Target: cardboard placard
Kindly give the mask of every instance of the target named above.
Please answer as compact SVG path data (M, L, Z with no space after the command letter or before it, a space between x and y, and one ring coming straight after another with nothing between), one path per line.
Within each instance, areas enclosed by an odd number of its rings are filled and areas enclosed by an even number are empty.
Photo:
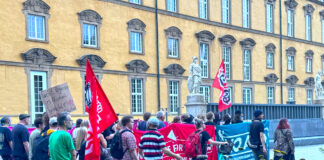
M71 112L77 109L75 105L67 84L68 83L63 83L65 84L58 85L53 87L46 90L41 91L40 95L41 97L41 99L46 108L46 112L48 113L49 117L57 116L60 113L65 111L66 112Z

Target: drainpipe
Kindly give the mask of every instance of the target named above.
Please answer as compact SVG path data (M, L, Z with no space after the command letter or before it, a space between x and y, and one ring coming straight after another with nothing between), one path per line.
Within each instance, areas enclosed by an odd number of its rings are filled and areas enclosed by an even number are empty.
M282 76L283 72L282 67L283 66L282 53L282 0L279 0L279 4L280 20L280 91L281 97L280 101L282 105L283 103L283 79L282 81L283 74Z
M160 79L159 62L159 40L158 23L158 0L155 0L155 15L156 31L156 58L157 64L156 62L157 68L157 93L158 107L158 111L162 110L161 109L160 94Z

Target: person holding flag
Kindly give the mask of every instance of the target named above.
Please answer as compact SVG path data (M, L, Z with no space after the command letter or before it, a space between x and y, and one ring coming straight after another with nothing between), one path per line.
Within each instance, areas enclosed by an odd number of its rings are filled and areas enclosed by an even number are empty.
M89 60L87 60L86 69L85 94L86 110L89 114L89 119L90 123L86 143L85 160L100 160L100 140L98 135L102 132L108 127L118 120L118 118L113 108L104 92L95 75L90 64Z
M221 92L219 99L219 112L223 112L222 111L227 109L232 106L231 105L230 92L227 86L226 77L224 61L223 59L219 68L213 83L212 86L213 87L219 89Z

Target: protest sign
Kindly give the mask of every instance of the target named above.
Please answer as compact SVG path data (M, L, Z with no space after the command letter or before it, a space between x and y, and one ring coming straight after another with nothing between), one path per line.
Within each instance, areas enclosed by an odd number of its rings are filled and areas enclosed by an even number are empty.
M69 90L67 83L63 83L65 84L58 85L53 87L46 90L41 91L41 94L40 92L41 99L44 104L46 108L46 111L50 117L57 116L58 113L66 111L66 112L70 112L76 110L76 107L73 101L73 99Z
M218 160L254 160L253 154L251 150L247 145L247 140L248 142L249 136L250 122L244 122L246 123L241 123L229 125L225 125L217 126L216 129L216 134L217 140L221 141L225 141L229 140L233 142L234 146L231 154L225 158L223 155L219 154L218 156ZM269 121L264 121L264 132L266 144L266 147L269 153Z
M183 160L189 160L189 159L185 154L185 147L184 149L186 139L193 133L196 131L195 126L190 124L172 124L164 128L158 130L164 137L164 139L166 144L166 148L167 148L172 152L178 154L183 157ZM208 158L208 160L216 160L217 158L217 151L215 146L209 146L207 150ZM206 126L206 130L212 138L214 141L215 139L215 127L213 126ZM139 144L141 136L146 132L144 131L134 130L134 134L136 138L137 145ZM175 159L164 154L163 156L163 160L172 160Z

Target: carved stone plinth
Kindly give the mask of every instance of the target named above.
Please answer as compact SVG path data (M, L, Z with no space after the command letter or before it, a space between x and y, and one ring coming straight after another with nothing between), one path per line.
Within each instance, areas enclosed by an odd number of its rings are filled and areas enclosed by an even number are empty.
M189 94L191 95L187 96L187 103L185 104L186 108L187 115L188 114L190 114L194 116L195 117L200 114L206 114L207 104L205 101L204 96L205 95L199 94Z
M324 98L322 99L318 99L313 101L313 103L317 105L321 105L322 106L321 109L321 118L324 119Z

